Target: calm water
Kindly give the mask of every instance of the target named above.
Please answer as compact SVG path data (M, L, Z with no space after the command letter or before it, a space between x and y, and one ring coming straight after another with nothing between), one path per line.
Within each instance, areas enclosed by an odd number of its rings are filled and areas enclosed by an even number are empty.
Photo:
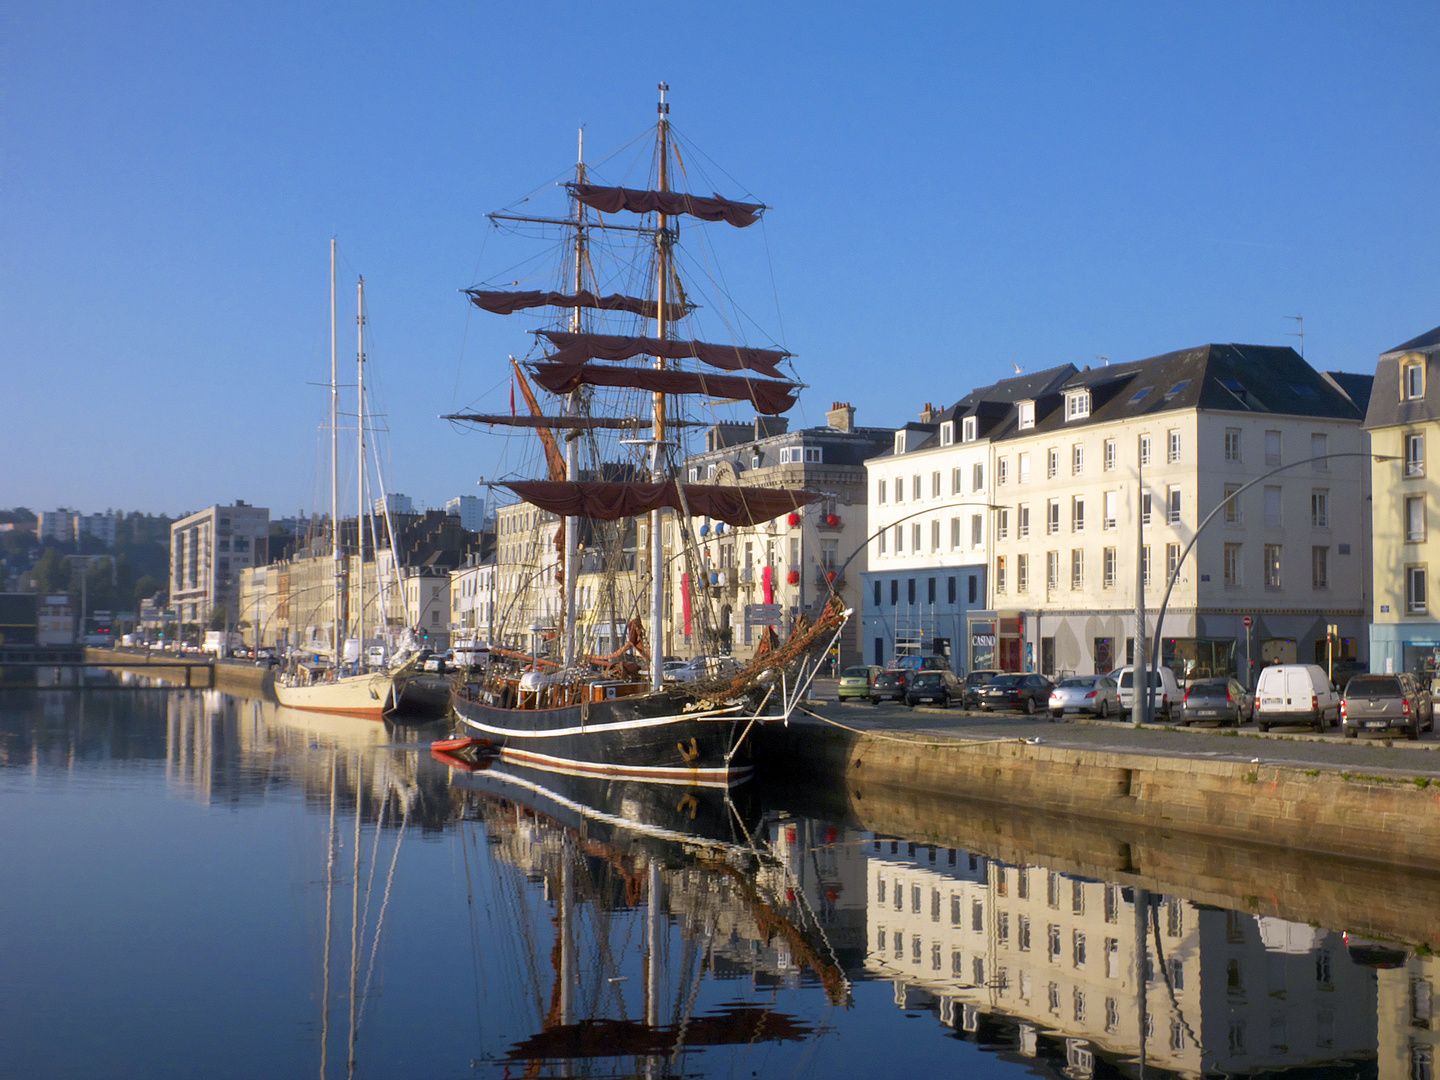
M1374 924L1373 912L1344 912L1334 929L1216 906L1214 880L1162 893L1082 874L1039 853L932 846L934 819L875 835L852 813L828 823L799 795L751 788L731 803L698 792L598 784L505 769L451 770L428 753L435 732L308 715L208 691L26 692L0 690L0 1074L31 1077L414 1076L1139 1076L1153 1076L1252 1075L1429 1077L1434 1053L1430 998L1437 967L1426 948L1366 949L1340 931ZM1363 907L1375 902L1359 885L1347 892Z

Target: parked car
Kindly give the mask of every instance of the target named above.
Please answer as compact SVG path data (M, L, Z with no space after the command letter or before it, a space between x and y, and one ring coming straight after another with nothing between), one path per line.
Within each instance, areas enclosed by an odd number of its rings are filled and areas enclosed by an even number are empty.
M1054 685L1050 680L1039 674L1007 673L993 679L981 690L980 705L982 712L1000 708L1016 708L1028 715L1047 708L1050 693Z
M964 700L964 685L954 673L948 670L921 670L913 675L906 693L905 700L906 704L912 707L922 703L936 703L948 708L954 702Z
M736 672L740 667L739 663L728 656L698 656L686 661L671 672L666 673L667 677L690 683L698 682Z
M875 665L868 666L855 666L844 669L839 680L838 697L842 701L848 698L868 699L875 679L883 669Z
M1171 718L1173 708L1179 704L1182 696L1174 671L1166 666L1155 669L1151 688L1150 703L1153 716L1162 717L1167 721ZM1119 701L1122 716L1128 717L1132 714L1135 704L1133 665L1126 665L1111 674L1117 680Z
M1235 678L1213 677L1192 680L1185 691L1180 710L1180 724L1185 727L1193 723L1213 723L1219 726L1238 726L1249 721L1252 709L1251 698Z
M1006 673L1000 670L988 669L970 671L964 678L964 696L963 703L965 708L980 708L980 691L993 679Z
M931 655L927 656L911 656L897 656L888 667L893 670L904 670L912 673L924 670L950 670L949 660L944 656Z
M1346 684L1340 707L1344 736L1354 738L1362 731L1387 732L1392 729L1403 729L1409 739L1417 739L1421 730L1434 731L1433 701L1430 692L1421 688L1413 675L1406 673L1357 675Z
M876 678L870 692L871 703L878 703L883 700L904 702L910 675L907 671L890 669L881 672Z
M1290 665L1274 665L1261 670L1254 695L1254 715L1259 730L1263 732L1273 726L1309 725L1320 733L1326 724L1336 725L1340 724L1340 695L1331 684L1323 668L1314 664L1294 664Z
M1048 707L1052 717L1059 720L1066 713L1086 712L1103 719L1112 713L1119 714L1118 684L1108 676L1093 675L1071 677L1062 680L1050 693Z

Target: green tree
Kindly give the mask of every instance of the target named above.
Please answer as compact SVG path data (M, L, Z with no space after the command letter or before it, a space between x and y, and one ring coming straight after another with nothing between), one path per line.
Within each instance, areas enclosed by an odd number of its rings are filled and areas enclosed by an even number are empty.
M56 546L47 545L34 567L37 590L42 593L63 593L69 590L71 583L71 567Z
M226 605L216 605L212 610L208 626L209 630L225 630L228 620L228 613Z

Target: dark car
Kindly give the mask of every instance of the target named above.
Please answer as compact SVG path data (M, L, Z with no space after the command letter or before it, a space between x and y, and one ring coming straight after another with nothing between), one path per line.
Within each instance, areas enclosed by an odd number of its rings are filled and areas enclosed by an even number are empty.
M1344 736L1354 738L1362 731L1387 732L1393 728L1403 730L1409 739L1417 739L1421 730L1434 730L1433 703L1429 692L1420 688L1414 676L1407 673L1357 675L1347 683L1340 707Z
M877 675L870 693L870 701L874 704L886 699L903 703L908 687L909 673L899 670L886 670Z
M1006 673L998 670L982 669L969 672L964 678L964 692L963 705L968 708L980 708L980 690L996 677Z
M948 707L952 702L964 700L964 685L952 671L921 670L913 675L905 697L906 704L912 707L922 703L933 703Z
M1054 684L1048 679L1038 674L1010 673L993 678L980 692L980 706L983 711L1006 708L1015 708L1029 715L1048 707L1049 696Z
M1185 692L1180 709L1179 722L1182 727L1195 723L1213 723L1219 726L1238 726L1249 721L1251 709L1249 696L1238 681L1232 678L1214 677L1192 680Z

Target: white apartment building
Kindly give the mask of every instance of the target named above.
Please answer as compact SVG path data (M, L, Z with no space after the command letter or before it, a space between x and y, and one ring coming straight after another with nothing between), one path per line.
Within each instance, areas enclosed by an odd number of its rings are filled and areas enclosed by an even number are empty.
M450 631L454 640L475 641L488 644L494 639L495 630L498 565L493 555L483 560L477 556L471 556L465 564L451 572L449 593L451 602Z
M373 503L373 511L375 515L383 515L387 510L392 514L402 514L409 515L415 513L413 501L410 497L400 493L387 493L383 498L375 499Z
M996 654L997 615L990 607L987 577L995 517L992 436L1018 402L1051 391L1077 372L1068 365L974 389L951 408L939 411L927 405L919 420L894 432L892 447L867 463L870 530L868 566L862 579L864 661L882 665L904 655L944 655L957 673L999 667ZM1014 631L1015 614L1009 614L1003 629Z
M1078 372L1050 391L1019 401L991 434L996 514L990 578L992 602L1001 618L996 667L1053 674L1102 672L1130 661L1133 645L1138 570L1144 572L1148 636L1168 580L1205 517L1245 484L1276 473L1235 499L1200 537L1175 582L1164 623L1163 658L1181 676L1239 673L1273 661L1326 663L1326 625L1341 626L1335 657L1344 665L1364 662L1369 581L1369 442L1361 426L1370 382L1364 376L1323 376L1288 348L1212 344L1133 363ZM1300 465L1308 458L1352 454Z
M269 509L250 506L239 500L232 506L212 506L173 523L171 527L170 562L170 603L182 623L206 624L216 606L225 605L231 626L240 621L240 575L243 570L266 564L269 526Z
M494 643L528 651L533 647L532 630L538 626L549 632L559 625L563 604L559 575L563 562L563 554L555 544L560 522L558 516L523 502L496 508L496 565Z
M476 496L459 496L445 502L445 513L460 517L462 528L470 532L478 533L482 531L486 512L486 502Z

